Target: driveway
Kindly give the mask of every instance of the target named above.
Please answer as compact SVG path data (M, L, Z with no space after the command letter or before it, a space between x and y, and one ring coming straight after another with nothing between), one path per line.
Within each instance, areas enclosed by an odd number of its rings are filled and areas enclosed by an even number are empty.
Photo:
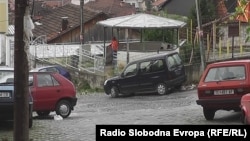
M202 112L202 107L196 104L195 100L197 99L196 90L190 90L186 91L181 91L162 96L152 94L142 95L138 95L127 97L112 98L104 93L98 93L78 96L79 100L75 109L68 118L61 120L54 120L55 113L51 113L49 117L41 119L37 117L34 112L34 124L30 131L30 138L34 141L95 141L95 125L100 124L155 124L159 125L164 124L180 125L191 124L195 125L202 124L209 125L213 124L230 125L241 125L240 118L240 113L229 111L216 111L215 118L213 121L206 121ZM0 141L3 137L12 141L13 131L11 122L2 122L0 125Z

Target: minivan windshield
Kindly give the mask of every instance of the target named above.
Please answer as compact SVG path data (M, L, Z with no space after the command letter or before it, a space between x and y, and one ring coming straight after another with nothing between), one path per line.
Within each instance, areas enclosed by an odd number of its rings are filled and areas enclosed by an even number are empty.
M209 70L206 76L204 81L207 82L213 81L230 80L240 80L245 79L246 75L245 68L244 66L228 66L224 67L216 67L209 69Z
M168 56L166 57L166 61L168 65L167 65L169 69L173 69L171 68L178 66L182 64L181 58L180 58L179 54L174 54L170 56Z

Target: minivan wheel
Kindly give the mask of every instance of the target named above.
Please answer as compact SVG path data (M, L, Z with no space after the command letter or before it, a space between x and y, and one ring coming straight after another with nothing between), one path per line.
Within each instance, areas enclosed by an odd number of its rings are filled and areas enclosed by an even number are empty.
M213 120L215 115L215 111L217 111L212 109L203 108L203 113L206 120Z
M114 85L111 89L111 93L110 94L112 98L118 97L119 93L118 88L115 86Z
M165 84L163 83L161 83L157 85L157 94L162 95L166 94L167 92L167 88Z
M70 115L71 111L71 106L69 101L65 100L62 100L57 104L56 109L56 114L62 116L60 117L66 118Z

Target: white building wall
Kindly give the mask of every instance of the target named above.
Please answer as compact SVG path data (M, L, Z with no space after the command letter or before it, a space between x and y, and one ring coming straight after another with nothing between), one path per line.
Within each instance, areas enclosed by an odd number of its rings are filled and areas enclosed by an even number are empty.
M142 2L144 2L144 0L123 0L123 2L128 3L132 5L133 3L135 6L135 8L137 8L141 9L141 7L140 7Z
M6 52L5 61L6 59L5 65L10 67L14 67L14 36L6 36Z
M5 34L1 33L0 34L0 62L1 66L3 64L5 64L5 46L6 48L5 41Z

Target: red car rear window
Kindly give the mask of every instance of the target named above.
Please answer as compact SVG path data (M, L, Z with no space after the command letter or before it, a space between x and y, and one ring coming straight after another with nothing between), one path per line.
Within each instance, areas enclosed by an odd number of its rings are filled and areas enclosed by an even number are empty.
M245 66L241 65L243 66L233 66L217 67L211 68L209 69L207 74L204 80L204 82L218 81L229 80L241 80L245 79L246 75Z

